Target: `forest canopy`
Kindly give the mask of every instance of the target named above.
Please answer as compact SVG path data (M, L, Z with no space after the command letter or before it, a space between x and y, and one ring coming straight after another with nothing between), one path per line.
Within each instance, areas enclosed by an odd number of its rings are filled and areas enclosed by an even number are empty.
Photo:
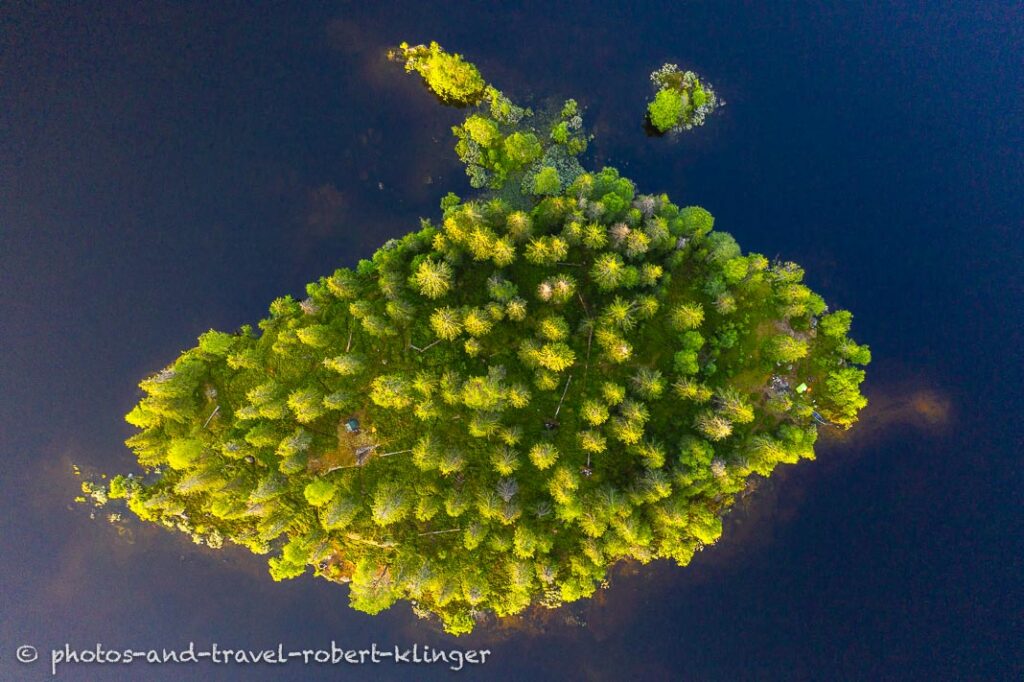
M674 204L667 195L645 194L612 167L586 172L578 160L588 141L576 101L543 115L516 105L483 79L475 67L433 43L396 52L442 100L473 105L454 132L457 152L479 194L466 200L448 193L437 216L363 260L311 282L302 297L282 296L271 303L267 317L234 333L209 331L171 364L141 381L143 397L125 418L139 430L127 441L142 471L84 487L98 503L121 500L141 519L181 531L214 548L230 542L267 556L275 581L307 573L348 585L352 607L374 614L404 599L422 617L439 617L449 633L467 633L485 612L506 617L534 605L553 606L591 596L617 561L670 559L682 566L722 533L722 517L753 479L770 475L777 465L812 458L819 428L849 428L866 402L859 390L871 353L848 337L852 316L833 310L805 284L800 266L743 251L704 208Z

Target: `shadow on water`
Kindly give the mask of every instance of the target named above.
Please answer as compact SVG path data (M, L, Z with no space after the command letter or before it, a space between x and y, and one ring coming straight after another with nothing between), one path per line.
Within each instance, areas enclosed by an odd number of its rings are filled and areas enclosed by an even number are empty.
M833 442L845 448L865 448L893 435L897 429L910 428L922 435L936 437L945 435L956 418L952 398L934 385L911 380L901 382L866 392L870 402L861 414L859 424L848 432L839 432L829 429L824 432L823 442L828 444Z

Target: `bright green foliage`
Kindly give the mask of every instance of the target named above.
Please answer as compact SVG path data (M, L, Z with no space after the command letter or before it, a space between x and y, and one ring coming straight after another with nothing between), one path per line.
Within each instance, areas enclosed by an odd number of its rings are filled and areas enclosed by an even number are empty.
M516 131L507 137L503 142L504 150L510 161L520 166L523 166L532 162L539 158L543 154L543 149L536 136L532 133L524 133Z
M200 336L198 340L198 348L205 353L217 356L225 356L233 347L234 338L229 334L212 330Z
M325 325L310 325L310 326L295 330L296 336L302 343L315 348L323 348L329 346L332 340L330 328Z
M297 421L304 424L316 421L324 412L324 396L317 387L308 387L291 392L288 398L288 405L294 414Z
M589 399L582 402L580 409L580 416L590 424L594 426L598 426L606 422L609 417L609 412L608 408L603 402L593 399Z
M375 523L381 526L387 526L399 522L409 514L412 508L412 498L401 486L395 483L382 483L377 488L373 496L372 509L372 518Z
M306 486L304 491L304 495L308 503L312 506L317 507L321 507L331 500L336 491L336 487L330 480L321 478L313 481Z
M671 317L671 323L674 329L681 331L690 330L698 328L704 319L704 312L702 306L698 303L684 303L677 306L672 310Z
M109 499L123 499L131 492L130 479L122 475L116 475L111 481L109 486L108 495Z
M428 298L435 299L445 295L451 289L452 273L451 267L444 261L439 262L428 259L421 262L412 278L412 282L419 292Z
M767 340L765 351L768 358L779 363L790 363L805 357L809 351L808 345L805 341L793 337L787 334L779 334Z
M509 199L508 190L518 187L523 194L533 196L556 196L584 172L577 157L586 150L590 138L584 132L577 102L568 99L557 115L549 111L530 126L533 110L515 106L506 96L491 85L485 85L483 99L477 111L468 115L463 123L451 129L457 140L455 151L464 163L472 187L493 189ZM529 237L529 227L520 223L509 231L509 243L498 242L485 246L486 240L478 240L481 249L473 254L478 259L482 259L480 253L490 253L493 246L495 265L510 266L514 257L508 244ZM447 214L447 198L443 204Z
M529 455L530 461L539 469L543 470L552 466L558 460L558 450L551 443L538 443L531 448Z
M602 290L611 290L621 285L627 277L627 271L621 257L614 253L605 253L595 259L591 272L591 277L595 285Z
M363 369L364 365L363 359L354 354L346 353L332 358L326 358L323 362L324 366L341 375L350 376L357 374Z
M559 237L549 237L545 236L536 238L530 241L524 254L527 261L535 265L553 265L565 257L568 252L568 243L563 239Z
M415 71L421 75L429 89L433 92L444 102L458 104L475 104L484 97L486 84L478 69L459 55L446 53L437 42L432 42L427 46L422 45L411 47L406 43L402 43L398 50L392 52L393 57L404 61L406 71Z
M490 147L500 142L502 138L497 123L489 118L479 115L470 115L463 124L463 128L472 141L484 147ZM540 151L538 143L537 148L537 155L539 156Z
M409 407L412 403L414 398L413 390L408 378L400 374L380 375L372 381L370 389L370 398L380 407L399 410Z
M534 176L533 193L537 195L548 196L553 196L559 194L561 187L561 182L557 170L553 167L545 166Z
M699 238L703 237L711 232L714 224L714 218L707 210L701 207L693 206L682 208L679 213L680 227L682 232L686 237Z
M453 102L477 97L480 104L456 130L458 152L476 180L496 193L467 200L448 194L439 217L361 261L308 285L303 299L279 297L259 325L231 334L208 332L168 367L139 383L145 395L125 418L139 430L128 441L146 475L114 478L87 491L97 503L120 499L141 519L177 529L214 548L228 541L269 557L270 574L277 580L300 576L309 566L321 578L349 584L352 607L374 614L403 599L440 618L450 633L468 633L479 610L507 617L537 603L551 604L590 596L616 561L668 558L683 564L722 533L722 518L752 475L768 476L778 464L813 458L818 429L851 426L866 402L859 389L871 351L847 338L851 316L841 311L825 315L825 302L804 285L800 267L743 252L702 207L679 208L667 196L644 196L613 168L587 173L569 163L586 146L577 104L571 100L535 129L530 114L481 81L474 67L432 46L406 49L407 64ZM692 83L690 107L713 100L708 86Z
M820 333L828 337L836 339L841 339L848 333L852 320L852 314L848 311L841 310L821 317L818 328Z
M716 94L707 83L702 83L699 77L693 71L681 71L675 64L666 64L651 74L651 79L657 90L654 98L648 105L647 114L650 125L659 133L678 132L703 125L707 116L715 110L720 104Z
M657 93L654 99L648 106L648 115L653 126L660 132L667 132L678 125L682 119L684 107L683 94L678 90L671 88L662 88Z
M859 393L859 386L865 378L865 374L863 370L847 367L829 373L825 381L826 397L832 409L830 417L835 423L848 427L856 420L856 416L860 409L866 406L867 400Z
M461 334L463 329L462 317L458 311L449 307L435 309L430 318L430 324L433 331L439 338L446 340L453 340Z
M198 440L185 438L180 438L171 442L167 455L167 462L173 469L183 470L187 469L201 460L204 450L204 446L202 442Z

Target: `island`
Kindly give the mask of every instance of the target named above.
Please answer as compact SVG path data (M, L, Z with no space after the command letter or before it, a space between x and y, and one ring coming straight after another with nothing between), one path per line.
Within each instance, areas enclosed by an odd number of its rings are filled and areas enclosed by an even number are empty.
M649 76L656 89L656 93L652 101L648 103L647 114L647 124L654 134L676 133L704 125L708 115L724 104L710 85L701 81L700 77L692 71L681 71L676 64L665 64Z
M405 600L420 617L438 619L450 634L469 633L484 614L505 617L538 606L553 607L593 595L617 562L669 559L682 566L721 536L723 516L754 479L769 476L777 466L812 458L820 429L849 429L866 403L859 389L871 352L848 337L852 314L832 309L803 282L804 271L797 264L746 253L703 207L677 205L666 195L645 194L613 168L585 170L578 159L590 142L577 101L537 113L513 103L468 62L432 43L391 52L443 102L467 109L464 122L454 128L455 149L478 193L471 198L445 195L438 215L356 264L312 281L301 296L274 300L265 319L232 333L210 330L169 365L140 381L143 397L125 418L139 430L127 441L140 469L83 485L95 504L125 504L139 519L177 530L214 549L230 542L266 556L275 581L312 574L347 586L351 607L372 615ZM687 111L697 112L700 85L693 82Z

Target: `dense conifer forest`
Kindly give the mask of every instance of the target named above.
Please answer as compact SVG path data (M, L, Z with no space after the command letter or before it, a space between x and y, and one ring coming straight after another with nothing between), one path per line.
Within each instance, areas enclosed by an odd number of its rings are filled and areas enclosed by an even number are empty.
M558 110L537 113L510 101L470 63L434 44L394 49L391 57L413 71L443 103L465 107L465 121L454 128L455 150L479 194L464 199L448 193L438 214L351 268L342 268L308 285L303 296L275 299L265 319L232 333L209 331L172 363L141 382L144 397L126 417L139 431L128 440L142 471L84 487L97 504L121 500L141 519L181 531L214 548L232 542L269 557L270 573L280 581L307 572L349 586L352 607L375 614L404 599L423 617L439 617L450 633L468 633L481 614L514 615L533 605L555 606L592 595L616 561L668 558L683 566L722 533L722 516L757 477L769 476L777 465L812 459L819 430L849 428L866 402L859 390L870 351L849 338L851 313L832 309L804 284L800 266L744 251L705 209L643 192L613 168L586 171L578 160L589 144L579 105L570 99ZM663 67L648 119L660 131L698 126L717 104L716 94L691 73Z

